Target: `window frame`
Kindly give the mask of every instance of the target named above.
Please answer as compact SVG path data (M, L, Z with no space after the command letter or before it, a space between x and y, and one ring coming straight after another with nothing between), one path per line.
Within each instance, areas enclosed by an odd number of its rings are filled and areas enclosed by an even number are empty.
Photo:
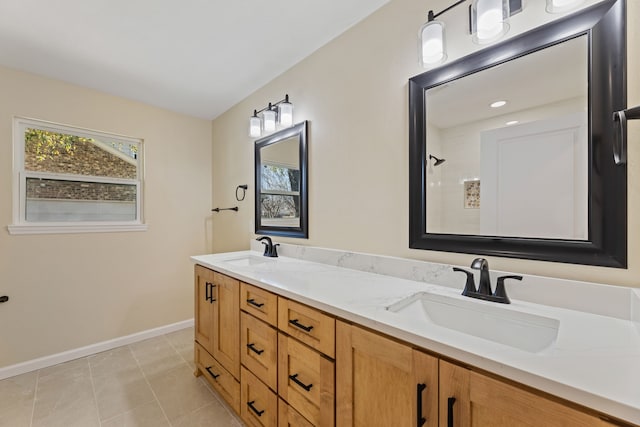
M106 132L93 130L36 119L13 116L13 165L12 180L13 202L13 223L7 227L10 234L47 234L101 232L145 231L148 227L144 222L144 199L143 195L144 187L144 139L137 138ZM29 178L100 183L136 185L136 220L130 221L101 221L27 222L26 217L26 183ZM136 161L136 179L118 178L72 174L30 171L25 170L25 129L36 129L75 136L128 144L134 144L138 146Z

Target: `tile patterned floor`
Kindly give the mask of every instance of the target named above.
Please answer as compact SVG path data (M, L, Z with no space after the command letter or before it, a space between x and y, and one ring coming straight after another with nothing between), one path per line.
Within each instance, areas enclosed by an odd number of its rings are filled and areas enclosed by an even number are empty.
M211 389L202 376L196 379L193 375L193 327L182 330L80 359L10 378L0 381L0 427L195 427L200 426L223 427L240 427L244 425Z

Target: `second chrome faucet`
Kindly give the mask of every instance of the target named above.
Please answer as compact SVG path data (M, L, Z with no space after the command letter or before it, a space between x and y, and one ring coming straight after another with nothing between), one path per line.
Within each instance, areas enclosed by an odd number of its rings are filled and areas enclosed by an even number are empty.
M507 295L504 283L506 279L522 280L522 276L516 275L509 275L498 277L495 291L492 292L488 261L483 258L475 258L470 267L480 271L479 287L476 289L473 272L455 267L452 269L457 272L464 272L467 276L465 286L462 295L483 300L507 304L509 304L510 300Z

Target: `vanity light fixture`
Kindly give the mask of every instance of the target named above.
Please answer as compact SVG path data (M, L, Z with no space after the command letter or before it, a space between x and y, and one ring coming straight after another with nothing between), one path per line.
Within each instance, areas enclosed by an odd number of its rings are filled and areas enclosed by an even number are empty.
M484 44L492 42L503 36L509 30L508 17L523 11L522 0L473 0L469 8L469 32L472 36L472 40L478 44ZM436 13L431 9L428 13L427 22L421 26L418 33L419 47L419 63L426 68L440 64L446 61L447 57L446 47L445 26L444 22L435 19L444 13L469 0L459 0L440 12ZM585 1L583 0L546 0L550 1Z
M584 3L584 0L546 0L546 11L549 13L562 13L567 12L571 10Z
M507 103L508 102L504 100L500 100L492 103L490 105L491 108L499 108L505 106Z
M263 131L268 133L275 131L278 125L284 128L293 126L293 105L289 100L288 94L286 94L284 99L273 103L270 102L265 108L258 110L254 110L253 114L250 118L249 123L249 136L255 138L260 137Z

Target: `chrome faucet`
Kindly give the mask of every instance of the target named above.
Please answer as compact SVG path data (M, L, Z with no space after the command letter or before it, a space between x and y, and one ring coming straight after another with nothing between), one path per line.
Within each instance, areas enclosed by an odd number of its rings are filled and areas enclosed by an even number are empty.
M477 290L476 290L473 273L463 269L455 267L452 269L456 272L464 272L467 276L465 286L462 295L483 300L507 304L510 304L510 300L507 295L504 280L509 279L522 280L522 276L516 275L509 275L498 277L495 292L492 292L488 261L483 258L475 258L471 265L472 269L480 270L480 282Z
M267 257L278 257L277 250L277 246L279 246L279 244L274 244L269 236L263 236L256 239L256 240L261 242L265 246L265 250L263 255Z

